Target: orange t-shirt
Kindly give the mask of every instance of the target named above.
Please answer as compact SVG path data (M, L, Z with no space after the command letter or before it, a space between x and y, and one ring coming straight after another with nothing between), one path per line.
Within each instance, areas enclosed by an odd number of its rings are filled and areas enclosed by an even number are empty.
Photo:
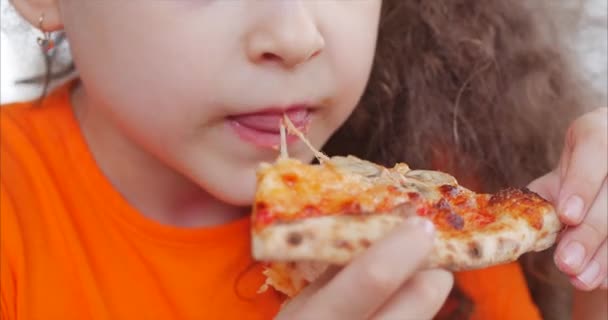
M249 234L249 219L242 219L226 225L211 228L185 229L162 225L146 218L134 210L110 184L97 167L80 132L69 103L69 91L66 86L53 93L40 107L29 104L5 106L0 109L1 169L0 261L1 309L3 319L262 319L270 319L278 310L282 298L272 291L262 294L255 293L264 281L259 264L251 269Z
M253 264L250 254L249 219L245 218L222 226L209 228L185 229L162 225L146 218L129 205L104 177L88 150L70 106L70 83L55 91L39 106L28 103L0 107L0 237L0 317L4 319L271 319L284 299L272 290L262 294L255 293L264 281L259 264ZM536 309L530 299L525 282L517 263L456 275L461 290L475 302L472 319L539 319Z

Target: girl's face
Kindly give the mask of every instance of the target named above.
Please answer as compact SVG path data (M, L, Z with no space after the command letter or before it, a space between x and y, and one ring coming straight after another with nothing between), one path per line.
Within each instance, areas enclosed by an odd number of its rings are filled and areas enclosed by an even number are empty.
M69 38L74 58L85 90L87 111L97 115L134 145L160 160L170 168L194 181L215 197L235 205L246 205L252 202L255 180L255 170L260 161L272 161L279 155L274 147L279 144L279 120L285 111L295 125L303 129L314 145L321 146L347 118L358 102L366 84L374 55L381 0L266 0L262 1L192 0L106 0L102 1L60 0L61 21ZM289 154L308 162L313 157L299 141L291 141Z

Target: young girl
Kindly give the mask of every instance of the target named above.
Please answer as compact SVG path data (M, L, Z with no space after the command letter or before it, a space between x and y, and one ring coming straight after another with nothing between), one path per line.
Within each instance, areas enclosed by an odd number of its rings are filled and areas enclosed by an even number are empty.
M65 30L79 77L46 95L42 101L1 107L1 314L4 319L269 319L431 319L541 319L540 309L546 318L568 318L571 306L576 317L606 318L607 230L607 170L606 108L592 110L584 84L578 80L539 10L527 9L525 1L490 0L232 1L208 0L149 1L13 0L13 5L23 17L46 33ZM575 289L574 299L543 304L570 288L551 286L526 275L518 262L454 275L442 270L417 270L430 250L434 228L423 220L412 219L341 270L327 274L280 310L284 298L274 291L256 293L264 280L260 265L250 259L248 205L252 202L257 164L277 157L278 119L286 113L296 125L306 129L311 141L331 154L354 154L386 165L402 160L413 167L446 170L474 190L490 192L507 185L528 186L554 203L568 228L557 245L554 261ZM290 153L305 161L313 157L300 142L291 142ZM545 259L533 260L530 269L547 275ZM53 44L43 39L40 44L47 50Z

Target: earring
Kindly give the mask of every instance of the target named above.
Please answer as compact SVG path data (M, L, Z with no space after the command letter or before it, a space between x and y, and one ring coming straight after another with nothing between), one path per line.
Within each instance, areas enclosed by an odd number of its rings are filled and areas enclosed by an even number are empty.
M44 13L40 15L38 29L43 33L43 37L38 37L37 40L38 45L39 45L45 54L47 54L55 47L55 43L53 39L51 37L51 32L47 31L44 30L44 25L43 27L44 19Z

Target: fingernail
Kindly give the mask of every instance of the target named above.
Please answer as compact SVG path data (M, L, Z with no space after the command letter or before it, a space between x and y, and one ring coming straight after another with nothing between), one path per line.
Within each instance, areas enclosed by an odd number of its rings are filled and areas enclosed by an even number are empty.
M432 235L435 231L435 227L433 223L429 220L424 218L416 217L412 217L408 219L407 220L407 224L408 223L415 226L422 227L425 232Z
M585 250L584 246L580 243L576 241L571 241L566 247L562 249L560 256L561 261L568 266L573 269L577 269L582 263L584 259L585 255Z
M591 286L594 282L599 274L600 270L600 266L598 262L596 261L591 261L585 270L580 274L577 277L579 280L589 286Z
M568 220L574 222L578 222L582 220L583 211L584 205L583 199L576 195L572 195L574 196L570 196L563 206L562 213Z

